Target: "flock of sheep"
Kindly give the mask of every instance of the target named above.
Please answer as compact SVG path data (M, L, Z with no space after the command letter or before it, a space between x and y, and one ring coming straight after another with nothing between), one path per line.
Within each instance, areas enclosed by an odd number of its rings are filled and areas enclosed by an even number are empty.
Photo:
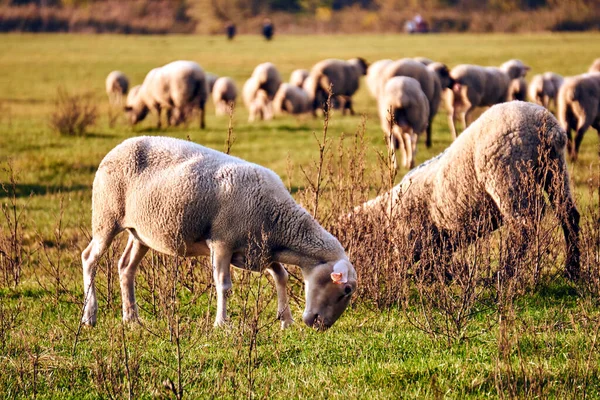
M402 166L412 167L418 134L427 133L427 145L431 145L431 123L445 94L451 129L456 140L444 152L410 171L394 189L356 207L346 218L395 219L396 237L411 244L415 263L433 242L434 251L450 256L457 248L506 223L516 235L533 225L533 203L545 200L541 191L524 196L522 190L531 181L546 192L562 226L566 243L566 275L571 279L579 278L579 214L571 192L565 157L565 145L575 159L585 130L590 126L600 129L600 59L593 64L589 73L565 79L551 73L534 77L529 87L530 99L542 105L508 100L521 99L527 91L524 78L529 68L518 60L511 60L497 68L461 64L450 71L445 65L425 59L380 60L368 67L364 59L324 60L310 70L293 71L290 82L285 84L272 63L259 64L242 89L243 100L250 113L250 120L271 118L275 113L313 113L327 105L353 113L352 97L358 88L360 77L366 75L370 93L378 100L381 125L393 150L402 152ZM150 248L166 254L185 256L211 255L217 295L216 326L227 322L226 301L231 285L230 265L256 271L266 270L274 277L278 298L278 315L283 328L293 323L286 290L288 275L283 264L299 265L304 276L306 303L303 319L307 325L328 328L342 315L357 285L357 273L338 240L319 225L310 214L295 202L277 175L261 166L186 141L164 137L140 137L128 139L114 149L102 160L93 183L92 240L82 254L85 297L83 324L96 324L97 304L94 281L97 262L119 232L129 231L129 240L118 264L123 302L123 320L138 320L133 281L138 264ZM164 107L169 125L180 123L190 108L199 108L203 127L206 98L211 92L217 113L223 115L238 96L233 79L207 75L195 62L178 61L150 71L142 84L131 89L124 104L133 123L142 120L151 109L159 115ZM107 78L107 91L113 102L122 102L129 84L123 74L115 72ZM469 126L469 117L474 107L493 106ZM491 221L485 232L468 226L472 218ZM459 114L466 128L457 139L453 121ZM522 252L515 249L503 267L509 269ZM551 100L557 105L560 123L546 108ZM416 209L420 212L418 228L411 224ZM577 131L574 144L571 138L571 128Z

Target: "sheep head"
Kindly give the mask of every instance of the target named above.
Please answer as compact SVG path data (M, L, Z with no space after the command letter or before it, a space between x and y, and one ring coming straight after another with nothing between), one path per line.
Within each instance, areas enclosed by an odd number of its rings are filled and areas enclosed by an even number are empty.
M149 109L142 100L139 95L140 90L141 86L137 85L131 89L127 97L126 102L124 109L132 125L141 121L145 118L149 111Z
M356 288L356 273L354 268L348 260L344 259L318 265L309 271L304 273L305 285L306 307L303 316L303 321L309 326L324 330L332 326L341 315L347 307Z
M530 68L530 67L526 65L520 60L516 59L513 59L508 61L501 65L500 69L501 69L509 76L511 80L520 78L525 77Z

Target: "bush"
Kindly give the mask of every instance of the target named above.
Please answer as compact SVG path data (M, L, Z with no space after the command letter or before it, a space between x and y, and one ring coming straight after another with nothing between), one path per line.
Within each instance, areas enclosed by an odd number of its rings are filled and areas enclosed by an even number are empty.
M71 95L63 88L59 87L57 91L57 97L55 101L55 109L50 118L50 125L54 130L62 135L77 136L85 135L87 129L95 123L97 118L98 113L97 108L92 99L91 94Z

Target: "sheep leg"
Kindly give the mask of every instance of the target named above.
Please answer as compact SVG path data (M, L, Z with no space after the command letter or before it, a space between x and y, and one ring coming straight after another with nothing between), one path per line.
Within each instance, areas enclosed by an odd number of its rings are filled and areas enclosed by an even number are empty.
M397 170L397 162L396 149L400 148L400 144L393 130L391 131L388 137L388 144L390 151L394 170Z
M467 128L470 123L471 115L473 110L474 109L470 108L461 114L462 118L463 127L463 131L467 129Z
M116 234L111 234L103 239L93 238L87 247L82 253L83 280L84 282L84 309L82 319L82 324L93 326L96 324L98 307L96 295L95 282L96 269L98 261L108 248Z
M412 146L411 132L404 131L402 134L403 144L406 154L406 158L403 166L408 169L413 167L414 165Z
M135 297L135 291L134 287L136 270L139 264L149 248L144 245L131 234L130 235L125 250L119 261L118 266L122 299L123 321L128 322L133 321L137 321L139 318Z
M591 124L584 122L578 127L575 137L575 141L574 146L572 149L571 158L573 161L577 161L579 149L583 139L585 133Z
M156 104L155 107L155 109L157 113L157 129L161 129L161 108L160 104Z
M284 329L291 325L293 321L292 315L290 310L288 297L286 287L288 280L288 274L284 267L279 263L273 263L266 269L274 279L277 293L278 305L277 317L281 322L281 328Z
M211 253L213 272L213 276L215 283L217 295L217 311L214 326L222 326L227 323L226 304L228 295L232 286L230 267L232 256L231 251L219 246L211 246Z
M456 108L452 107L449 111L448 116L448 123L451 133L453 141L457 139L457 134L455 125L456 115Z
M427 129L426 132L426 146L427 148L431 148L432 146L432 127L433 119L430 119L428 123ZM455 136L455 131L454 134Z
M200 112L200 129L205 129L205 116L206 112L205 107L206 102L201 102L199 106ZM222 108L225 109L225 107Z
M176 125L176 122L173 121L173 109L171 108L169 108L166 110L167 126Z
M353 108L352 99L349 97L348 97L344 100L346 101L344 107L349 110L351 116L355 116L355 112Z

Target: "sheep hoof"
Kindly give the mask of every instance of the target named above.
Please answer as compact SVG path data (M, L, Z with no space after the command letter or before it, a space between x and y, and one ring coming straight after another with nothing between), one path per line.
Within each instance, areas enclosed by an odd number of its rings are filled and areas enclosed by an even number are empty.
M217 318L214 323L214 327L217 328L227 328L231 326L230 319L228 318L223 319Z
M93 327L96 325L96 317L95 315L89 316L84 315L81 321L82 325L86 326Z
M294 322L293 319L288 319L290 320L282 320L281 323L281 330L283 330L291 326L293 323Z

